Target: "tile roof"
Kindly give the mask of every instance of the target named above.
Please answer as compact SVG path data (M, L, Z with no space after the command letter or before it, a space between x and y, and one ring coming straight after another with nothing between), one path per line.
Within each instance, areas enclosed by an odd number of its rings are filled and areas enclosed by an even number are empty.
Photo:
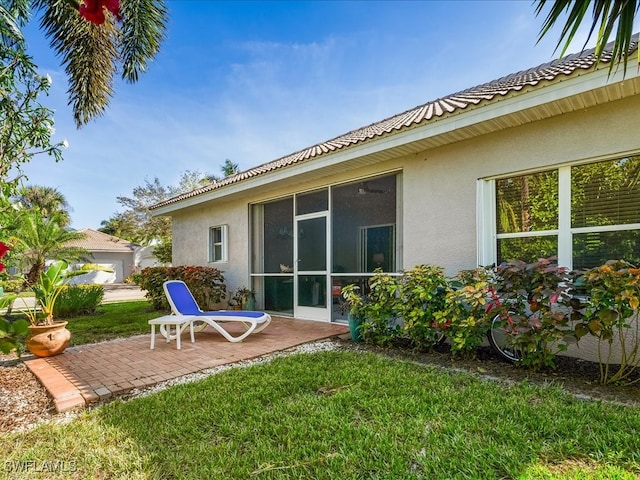
M527 87L540 87L576 73L594 68L598 62L593 48L580 53L574 54L473 87L429 102L383 120L349 132L327 141L319 143L299 151L172 198L154 205L152 209L158 208L190 198L228 185L233 184L292 165L309 160L381 137L386 136L452 115L461 113L471 107L480 106L511 94L516 94ZM599 62L608 64L611 60L610 42ZM638 34L636 34L630 47L630 52L636 50L638 45Z
M113 253L123 252L130 253L134 251L137 245L130 242L114 236L88 228L79 230L79 232L85 234L85 238L68 242L66 245L83 248L91 252L115 252Z

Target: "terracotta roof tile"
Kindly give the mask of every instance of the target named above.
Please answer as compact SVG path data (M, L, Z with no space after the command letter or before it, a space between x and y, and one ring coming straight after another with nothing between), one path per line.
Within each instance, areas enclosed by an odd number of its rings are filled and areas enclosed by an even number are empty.
M70 241L65 245L83 248L92 252L133 252L137 245L123 239L94 230L92 229L86 228L78 231L85 234L84 238L80 240Z
M553 82L582 70L592 69L597 63L593 48L580 53L571 55L525 70L440 98L380 121L346 133L330 140L314 145L286 156L253 168L159 203L151 208L158 208L261 175L281 168L324 155L386 135L449 115L462 113L471 106L478 106L484 102L489 103L497 99L522 90L526 87L538 87L547 82ZM601 59L602 64L611 61L611 52L606 50ZM636 34L631 45L630 51L637 49L638 37Z

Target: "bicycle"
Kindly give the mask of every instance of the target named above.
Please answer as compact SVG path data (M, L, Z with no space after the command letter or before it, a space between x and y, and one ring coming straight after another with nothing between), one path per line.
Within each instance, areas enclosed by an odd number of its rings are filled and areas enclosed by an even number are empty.
M490 345L501 358L511 363L519 363L529 355L533 355L545 349L546 345L541 340L534 345L532 349L524 350L518 346L518 335L522 334L527 331L534 331L543 327L543 320L541 311L530 292L527 297L526 309L523 313L519 313L515 310L511 309L498 313L491 319L487 333L487 338ZM552 315L560 315L564 318L572 318L583 306L579 296L568 296L568 307L558 305L556 297L551 301L557 306ZM502 302L494 290L490 290L493 302L487 309L487 313L493 308L502 306ZM573 332L566 328L566 333Z
M513 345L513 339L509 339L511 335L517 335L517 328L514 332L514 321L512 317L516 315L515 311L507 310L505 314L501 313L497 314L491 319L487 333L487 338L490 345L503 359L512 363L516 363L522 360L523 352ZM487 306L485 313L488 313L495 308L502 306L502 302L493 288L491 286L489 293L491 297L491 301ZM503 316L506 316L507 326L504 325Z

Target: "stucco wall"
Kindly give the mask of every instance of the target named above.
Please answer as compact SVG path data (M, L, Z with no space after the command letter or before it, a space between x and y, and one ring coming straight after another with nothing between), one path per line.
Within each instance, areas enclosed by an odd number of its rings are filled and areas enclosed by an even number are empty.
M249 285L248 262L248 200L242 199L231 202L220 203L206 208L200 208L188 211L181 215L175 216L172 221L173 265L195 265L215 267L224 272L225 281L228 286L233 289L243 285ZM228 262L208 262L209 248L208 242L209 234L209 227L228 225Z
M492 176L612 155L640 149L640 136L636 134L640 128L640 96L583 111L564 115L491 134L426 152L414 161L403 163L404 208L404 264L406 268L422 263L432 263L444 266L450 275L463 268L476 267L476 191L477 179Z

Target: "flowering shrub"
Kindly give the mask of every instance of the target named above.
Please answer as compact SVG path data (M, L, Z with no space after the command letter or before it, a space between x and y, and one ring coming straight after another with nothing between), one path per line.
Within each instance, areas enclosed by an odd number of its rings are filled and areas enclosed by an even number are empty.
M139 275L138 285L147 292L146 296L156 310L166 310L170 308L163 290L163 283L168 280L181 280L186 283L201 308L206 309L219 302L225 297L227 291L223 276L220 270L211 267L191 266L177 266L173 267L149 267L142 270Z
M492 288L495 276L490 268L479 268L460 271L446 295L445 304L441 311L436 312L435 316L440 328L450 340L452 353L460 353L473 356L479 346L483 345L493 314L489 314Z
M526 263L522 261L513 261L505 262L496 268L497 280L495 289L499 299L494 309L487 313L493 315L500 314L508 343L522 353L522 365L534 368L553 367L555 354L567 350L567 342L576 338L569 326L570 314L568 291L570 287L570 279L565 268L557 266L553 257L548 259L541 259L533 263Z
M10 247L6 244L5 243L0 241L0 259L10 250ZM0 273L4 271L5 267L5 265L0 261Z
M589 293L583 321L575 326L577 338L590 334L598 338L598 351L600 366L600 382L605 383L615 383L628 384L640 381L640 378L631 379L640 363L640 353L637 348L640 340L639 312L640 300L640 269L620 260L615 260L587 271L582 278ZM611 373L611 357L614 344L618 345L621 356L617 371Z

